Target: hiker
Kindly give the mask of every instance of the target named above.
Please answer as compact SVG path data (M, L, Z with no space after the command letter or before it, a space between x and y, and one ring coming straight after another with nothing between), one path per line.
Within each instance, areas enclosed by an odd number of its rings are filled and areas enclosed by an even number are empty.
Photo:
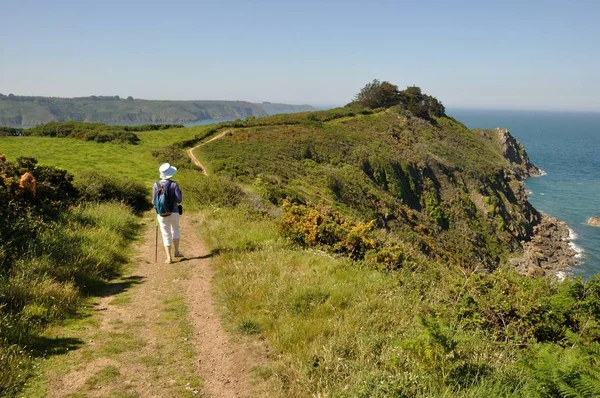
M163 212L163 214L157 214L158 223L161 231L166 254L167 257L165 263L172 263L171 250L171 245L174 245L174 257L183 257L179 250L180 236L180 226L179 222L182 197L182 193L178 184L172 178L178 169L168 163L164 163L159 168L160 176L161 180L155 183L153 187L152 198L152 203L157 209L157 213ZM159 196L161 187L164 189L166 197L166 208L160 211L157 202L161 200Z

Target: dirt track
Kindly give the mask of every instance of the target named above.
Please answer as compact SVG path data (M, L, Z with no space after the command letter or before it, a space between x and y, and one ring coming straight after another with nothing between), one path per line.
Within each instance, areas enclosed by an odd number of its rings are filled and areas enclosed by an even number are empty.
M87 396L100 396L125 394L146 397L200 396L218 398L259 396L257 387L251 383L250 366L264 363L266 355L260 343L238 338L233 344L223 327L213 296L213 270L211 254L197 234L195 215L184 215L181 219L181 250L185 256L172 264L165 264L160 238L158 237L158 261L155 262L155 223L153 214L146 217L144 236L135 248L137 254L132 274L110 284L104 296L92 310L96 314L89 323L72 330L59 331L84 344L63 358L55 358L46 373L48 397L59 397L82 393ZM193 149L224 136L228 131L223 132L188 151L190 158L206 174L205 169L193 154Z
M187 153L190 158L195 165L200 168L202 172L204 175L208 175L206 168L202 164L196 157L193 152L195 150L198 148L211 142L221 138L231 131L230 130L226 130L221 132L215 136L206 141L199 144L192 148L187 150Z

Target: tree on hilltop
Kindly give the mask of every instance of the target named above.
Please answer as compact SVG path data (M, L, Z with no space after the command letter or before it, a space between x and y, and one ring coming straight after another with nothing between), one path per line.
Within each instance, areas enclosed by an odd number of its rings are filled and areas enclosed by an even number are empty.
M399 93L400 99L400 103L407 109L416 116L428 119L431 116L441 117L445 115L445 108L440 101L438 101L435 97L423 94L420 87L414 86L410 86Z
M398 104L399 97L398 96L398 87L386 81L382 82L376 79L371 82L366 84L355 97L353 100L363 106L373 108L386 107L390 107Z
M404 90L400 91L397 86L385 81L381 82L376 79L365 85L355 97L351 104L357 104L364 107L377 108L383 107L387 108L398 105L409 111L414 115L421 118L430 120L433 117L441 117L445 116L445 108L442 103L434 97L422 93L421 88L417 86L409 86Z

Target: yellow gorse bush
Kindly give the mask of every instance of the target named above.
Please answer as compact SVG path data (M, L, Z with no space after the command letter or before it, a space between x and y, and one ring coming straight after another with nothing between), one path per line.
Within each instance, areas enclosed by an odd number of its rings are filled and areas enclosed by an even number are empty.
M286 199L282 205L283 213L280 225L280 230L283 234L297 243L307 246L326 246L337 252L346 254L355 259L360 259L364 257L366 251L377 247L377 241L369 236L375 226L375 220L368 222L356 222L342 216L337 212L322 204L307 203L306 205L293 203Z

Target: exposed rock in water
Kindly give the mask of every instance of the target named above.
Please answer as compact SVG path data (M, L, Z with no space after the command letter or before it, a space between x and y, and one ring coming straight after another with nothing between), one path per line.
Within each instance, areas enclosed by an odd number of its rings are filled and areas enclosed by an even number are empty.
M497 128L493 130L475 130L475 132L490 140L494 144L498 147L505 158L510 161L517 178L522 179L529 177L542 175L542 171L531 162L522 144L505 128Z
M532 276L543 275L556 275L558 271L577 265L576 252L571 246L569 240L570 233L566 223L558 220L547 215L543 214L540 223L534 227L534 233L531 240L523 244L523 255L510 259L510 263L521 273Z
M600 227L600 217L595 216L588 219L588 225L595 227Z

